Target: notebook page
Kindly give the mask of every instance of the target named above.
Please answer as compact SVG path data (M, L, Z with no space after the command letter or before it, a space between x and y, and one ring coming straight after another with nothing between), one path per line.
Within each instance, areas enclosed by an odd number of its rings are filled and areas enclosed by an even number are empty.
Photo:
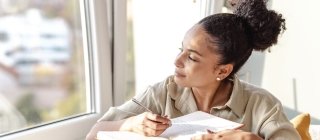
M125 131L99 131L97 135L97 139L100 140L166 140L165 138L157 137L147 137L137 133Z
M214 132L217 132L222 130L239 128L240 127L244 125L239 123L234 122L218 117L212 115L201 111L197 111L190 114L185 115L171 120L172 124L172 126L166 129L160 136L170 138L179 136L184 135L190 135L198 133L198 134L205 133L206 133L208 129Z

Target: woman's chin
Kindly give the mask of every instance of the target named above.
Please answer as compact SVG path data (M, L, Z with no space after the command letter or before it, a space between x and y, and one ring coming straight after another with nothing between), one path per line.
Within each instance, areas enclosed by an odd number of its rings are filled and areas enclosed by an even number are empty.
M181 81L181 77L174 75L174 80L177 84L178 81Z
M184 78L178 76L174 76L174 82L179 86L186 87L187 85L185 82Z

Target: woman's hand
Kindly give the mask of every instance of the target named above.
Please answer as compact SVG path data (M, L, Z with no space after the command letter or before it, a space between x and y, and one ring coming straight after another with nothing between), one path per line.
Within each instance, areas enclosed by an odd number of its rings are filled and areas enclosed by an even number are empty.
M226 130L215 133L210 132L207 134L205 134L193 137L192 140L263 140L263 139L256 135L252 133L243 131L241 130Z
M157 114L155 114L148 112L147 112L142 113L142 114L128 118L123 124L120 129L121 130L131 131L134 132L142 134L146 136L158 136L169 127L170 127L170 119L168 119L165 115L164 117Z

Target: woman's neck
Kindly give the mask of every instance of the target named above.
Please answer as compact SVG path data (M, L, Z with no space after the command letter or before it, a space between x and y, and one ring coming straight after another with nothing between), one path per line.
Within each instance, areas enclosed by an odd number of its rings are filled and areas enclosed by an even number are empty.
M232 91L232 82L228 80L225 80L216 86L212 86L204 88L203 86L202 88L194 87L192 89L193 93L198 109L202 111L207 112L209 113L212 107L216 106L220 106L225 104L229 99Z

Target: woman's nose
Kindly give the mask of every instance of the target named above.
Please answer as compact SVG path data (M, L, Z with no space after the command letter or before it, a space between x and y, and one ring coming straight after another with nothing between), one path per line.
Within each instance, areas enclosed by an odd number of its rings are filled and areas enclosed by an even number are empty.
M179 53L179 54L176 58L174 63L176 67L183 68L184 64L183 63L183 53Z

